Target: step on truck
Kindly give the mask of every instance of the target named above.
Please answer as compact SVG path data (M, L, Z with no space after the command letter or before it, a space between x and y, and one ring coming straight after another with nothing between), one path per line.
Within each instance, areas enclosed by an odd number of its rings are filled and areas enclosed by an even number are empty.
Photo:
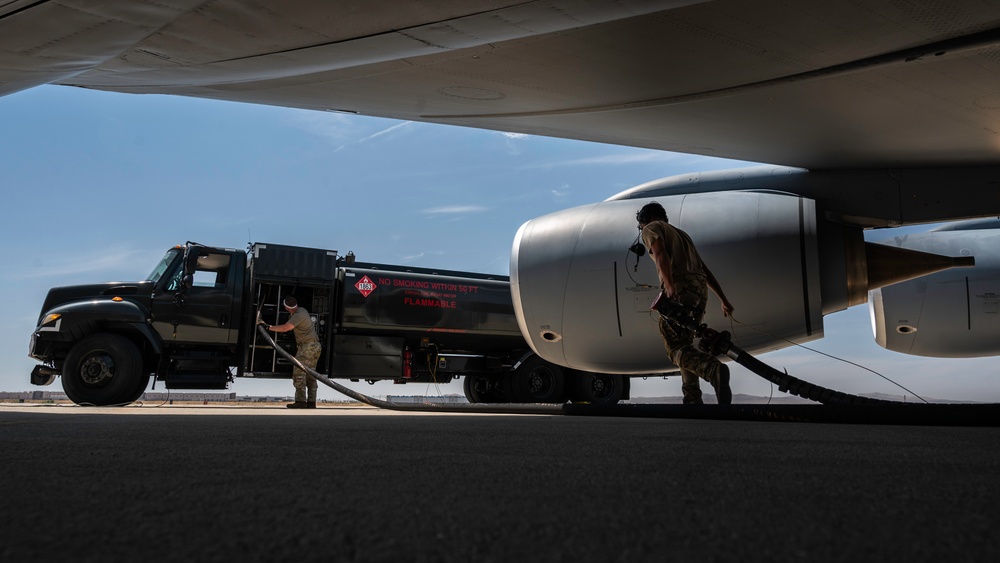
M290 294L311 314L323 347L316 370L339 379L409 383L447 383L461 376L469 402L561 403L567 401L612 404L629 397L629 377L581 372L551 364L533 353L518 329L507 277L481 274L356 262L353 252L341 257L336 251L255 242L245 251L189 243L169 249L145 280L132 283L116 282L53 288L48 293L30 340L29 355L40 362L31 372L31 384L49 385L59 376L67 396L77 404L124 405L139 399L152 379L170 389L226 389L235 378L291 378L292 365L254 330L258 320L274 325L286 323L289 314L279 305ZM277 345L294 354L295 342L292 333L276 333Z

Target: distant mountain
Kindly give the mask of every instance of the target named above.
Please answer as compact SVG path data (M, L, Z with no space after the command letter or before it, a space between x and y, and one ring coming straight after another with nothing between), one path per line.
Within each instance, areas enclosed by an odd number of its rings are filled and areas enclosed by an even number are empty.
M733 404L808 404L814 402L798 397L781 394L772 398L754 396L739 394L733 394ZM625 403L638 404L683 404L683 398L679 396L667 396L663 397L633 397ZM705 404L712 404L717 402L715 395L704 393L703 397Z
M733 394L733 404L818 404L812 401L791 395L780 393L773 397L764 397L739 394ZM683 404L683 399L679 396L669 396L667 397L635 397L625 402L633 404ZM913 396L893 395L881 393L860 394L860 396L876 399L912 403L923 403L920 399ZM928 403L956 404L961 403L972 403L972 401L953 400L924 397ZM715 395L705 393L703 397L706 404L716 403Z

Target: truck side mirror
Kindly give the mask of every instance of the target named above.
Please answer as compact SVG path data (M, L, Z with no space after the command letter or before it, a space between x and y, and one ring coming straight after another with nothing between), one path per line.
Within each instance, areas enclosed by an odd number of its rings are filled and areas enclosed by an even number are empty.
M197 270L197 266L200 252L197 246L188 243L184 251L182 268L179 287L175 296L175 302L179 307L183 302L183 298L187 291L193 287L194 279L194 274Z
M187 278L191 277L192 279L194 273L197 269L197 265L199 256L199 250L189 246L185 252L184 258L183 273L185 281L184 283L187 284Z

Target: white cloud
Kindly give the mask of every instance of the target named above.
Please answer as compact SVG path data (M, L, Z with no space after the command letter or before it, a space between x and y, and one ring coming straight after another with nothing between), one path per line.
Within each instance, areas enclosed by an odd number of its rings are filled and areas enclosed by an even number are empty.
M509 155L515 156L520 155L523 151L518 141L520 141L529 137L529 135L519 133L507 132L501 132L500 135L504 137L505 146Z
M310 111L305 111L295 114L294 125L307 132L338 144L336 151L342 150L348 146L365 143L381 137L394 138L393 134L401 131L411 125L410 121L397 123L391 126L359 138L358 137L367 133L369 129L363 125L371 121L359 120L356 116L334 113L329 113Z
M400 123L387 128L370 135L357 141L358 144L365 143L374 139L388 135L399 131L404 128L411 126L412 122L407 121L407 122Z
M565 160L552 160L541 163L533 164L522 167L522 169L544 169L566 167L597 166L615 166L657 163L675 163L687 157L687 155L658 151L650 151L633 152L622 154L612 154Z
M357 127L348 115L303 110L294 114L293 124L303 130L314 135L339 143L347 141L356 133Z
M150 271L155 264L155 258L145 250L121 247L110 247L87 254L81 255L77 254L66 256L48 255L44 262L40 259L35 259L30 266L24 267L19 271L7 273L10 280L24 280L44 277L49 278L67 278L73 276L98 272L108 275L108 281L118 272L127 271L134 271L137 260L148 264ZM144 277L149 272L144 272L140 275Z
M401 261L405 263L410 262L416 261L424 257L426 255L423 253L419 253L419 254L408 256L402 258Z
M454 214L477 213L483 212L488 210L487 207L475 205L454 205L452 206L445 206L425 209L421 212L428 214Z

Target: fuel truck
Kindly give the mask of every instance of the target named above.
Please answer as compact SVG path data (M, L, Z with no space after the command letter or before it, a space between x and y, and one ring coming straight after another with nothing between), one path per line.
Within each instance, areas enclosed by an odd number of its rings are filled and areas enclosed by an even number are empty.
M341 257L336 251L265 243L252 243L247 251L188 243L169 249L145 280L59 287L49 290L29 344L29 356L40 362L29 376L33 385L49 385L59 376L68 398L80 405L126 405L140 398L151 381L161 381L167 389L226 389L235 378L291 378L292 365L255 331L258 319L268 324L285 324L289 314L279 305L290 294L310 313L323 347L316 370L338 379L411 383L446 383L462 376L465 395L470 402L560 403L568 400L610 405L630 396L628 376L581 372L554 365L535 355L520 332L514 313L509 277L357 262L353 252ZM276 334L277 345L294 354L295 342L291 332Z

